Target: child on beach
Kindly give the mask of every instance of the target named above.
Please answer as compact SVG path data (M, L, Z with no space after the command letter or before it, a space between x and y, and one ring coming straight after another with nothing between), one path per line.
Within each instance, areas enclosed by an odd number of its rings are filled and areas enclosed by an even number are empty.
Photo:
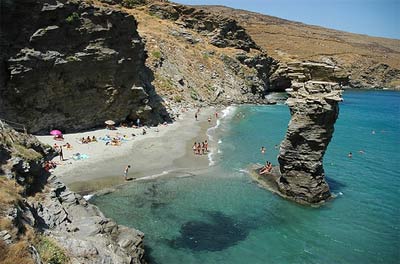
M124 179L127 180L129 179L127 177L128 173L128 172L131 166L129 164L126 168L125 166L124 175Z

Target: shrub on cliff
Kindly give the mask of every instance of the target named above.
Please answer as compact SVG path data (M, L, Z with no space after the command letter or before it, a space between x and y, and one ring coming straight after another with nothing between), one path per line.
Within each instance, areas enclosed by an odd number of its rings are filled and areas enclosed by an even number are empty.
M145 0L122 0L121 5L125 7L131 8L139 5L143 5L147 3L146 2Z

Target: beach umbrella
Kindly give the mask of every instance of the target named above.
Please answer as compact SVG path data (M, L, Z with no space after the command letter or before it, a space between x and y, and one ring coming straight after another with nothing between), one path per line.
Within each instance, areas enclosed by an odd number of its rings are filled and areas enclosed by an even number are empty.
M52 130L50 133L50 135L62 135L62 132L59 130Z
M109 125L115 125L115 122L112 120L108 120L104 122L106 123L104 124Z

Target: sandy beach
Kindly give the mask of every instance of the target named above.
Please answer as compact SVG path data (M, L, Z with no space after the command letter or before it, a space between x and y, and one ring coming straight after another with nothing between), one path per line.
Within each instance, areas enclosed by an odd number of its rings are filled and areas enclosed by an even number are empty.
M192 149L193 142L203 141L207 139L206 130L216 124L215 114L216 108L210 107L202 108L196 121L194 117L196 110L191 110L180 115L179 120L165 126L145 128L147 133L142 135L143 128L127 128L119 127L115 130L102 129L78 133L64 134L64 141L57 141L51 136L37 136L40 141L52 146L56 143L60 145L68 143L72 144L72 149L63 148L64 162L57 156L53 160L60 164L52 171L60 178L74 191L85 194L124 184L130 184L135 181L155 178L160 176L194 174L209 167L209 161L207 155L194 155ZM120 146L107 145L100 138L107 136L127 136ZM78 140L86 137L97 137L98 141L82 145ZM123 175L124 168L128 165L132 165L127 176L133 180L126 182ZM89 158L78 160L74 160L72 155L77 153L84 154ZM208 122L210 115L212 120Z

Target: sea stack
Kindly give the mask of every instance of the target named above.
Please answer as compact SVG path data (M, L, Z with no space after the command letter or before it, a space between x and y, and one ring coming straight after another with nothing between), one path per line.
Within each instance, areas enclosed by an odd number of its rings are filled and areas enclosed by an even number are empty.
M334 125L339 113L339 108L338 103L342 101L340 85L336 82L318 81L309 81L305 82L294 82L288 91L289 97L287 101L291 113L291 117L285 139L281 143L278 159L280 166L281 175L277 181L279 191L286 197L299 203L308 204L315 204L323 202L331 197L330 189L325 179L325 175L323 167L323 157L334 132Z

